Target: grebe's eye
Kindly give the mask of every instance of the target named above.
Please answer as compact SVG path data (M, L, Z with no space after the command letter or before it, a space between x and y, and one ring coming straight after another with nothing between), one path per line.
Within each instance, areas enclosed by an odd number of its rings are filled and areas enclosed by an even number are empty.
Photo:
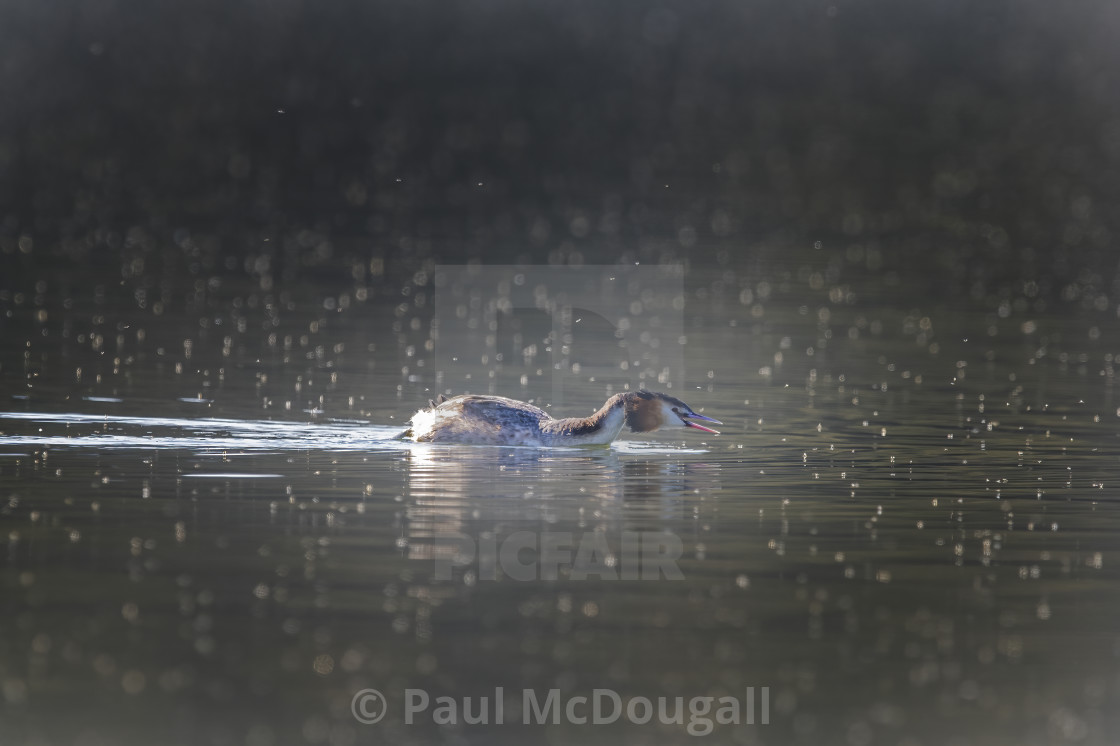
M672 410L673 413L678 414L679 414L679 410L677 407L673 407Z

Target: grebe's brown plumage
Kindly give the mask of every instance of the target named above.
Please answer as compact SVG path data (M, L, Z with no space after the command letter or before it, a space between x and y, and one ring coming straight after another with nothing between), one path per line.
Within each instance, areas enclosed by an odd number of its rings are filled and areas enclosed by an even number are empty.
M607 445L616 438L624 425L632 432L651 432L663 427L689 427L713 434L719 432L693 422L697 420L720 424L717 420L698 414L680 400L662 393L641 390L614 395L592 416L555 419L537 406L498 396L464 395L448 398L442 396L429 402L430 407L415 413L409 429L401 437L422 442L541 446L579 445Z

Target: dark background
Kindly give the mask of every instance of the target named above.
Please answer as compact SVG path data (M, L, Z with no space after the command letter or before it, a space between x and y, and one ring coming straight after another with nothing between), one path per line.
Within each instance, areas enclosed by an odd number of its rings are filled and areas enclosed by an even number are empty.
M167 268L246 271L242 258L268 255L278 283L347 281L364 271L402 277L431 262L603 262L679 260L768 272L805 262L830 263L887 291L991 304L1013 297L1071 302L1117 293L1117 201L1120 183L1120 5L1106 1L880 2L875 0L652 3L486 0L453 3L332 1L3 0L0 23L0 267L30 276L55 267L116 267L136 254Z

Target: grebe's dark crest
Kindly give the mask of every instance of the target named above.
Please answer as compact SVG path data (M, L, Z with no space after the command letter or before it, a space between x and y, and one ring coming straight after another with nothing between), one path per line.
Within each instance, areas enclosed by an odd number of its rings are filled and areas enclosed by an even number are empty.
M402 437L420 442L542 446L579 445L606 445L614 440L625 425L633 432L651 432L664 427L687 427L718 435L716 431L695 422L699 421L722 424L717 420L698 414L682 401L666 394L641 390L613 395L597 412L588 417L554 419L544 410L524 402L497 396L465 395L429 401L430 407L417 412Z

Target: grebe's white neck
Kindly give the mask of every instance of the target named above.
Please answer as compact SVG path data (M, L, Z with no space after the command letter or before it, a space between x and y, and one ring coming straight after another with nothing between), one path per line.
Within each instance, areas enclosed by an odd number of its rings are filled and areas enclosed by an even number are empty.
M627 419L626 405L627 401L624 394L618 394L611 397L597 412L586 418L577 417L542 421L541 426L541 434L560 443L569 443L575 445L606 445L616 439Z

